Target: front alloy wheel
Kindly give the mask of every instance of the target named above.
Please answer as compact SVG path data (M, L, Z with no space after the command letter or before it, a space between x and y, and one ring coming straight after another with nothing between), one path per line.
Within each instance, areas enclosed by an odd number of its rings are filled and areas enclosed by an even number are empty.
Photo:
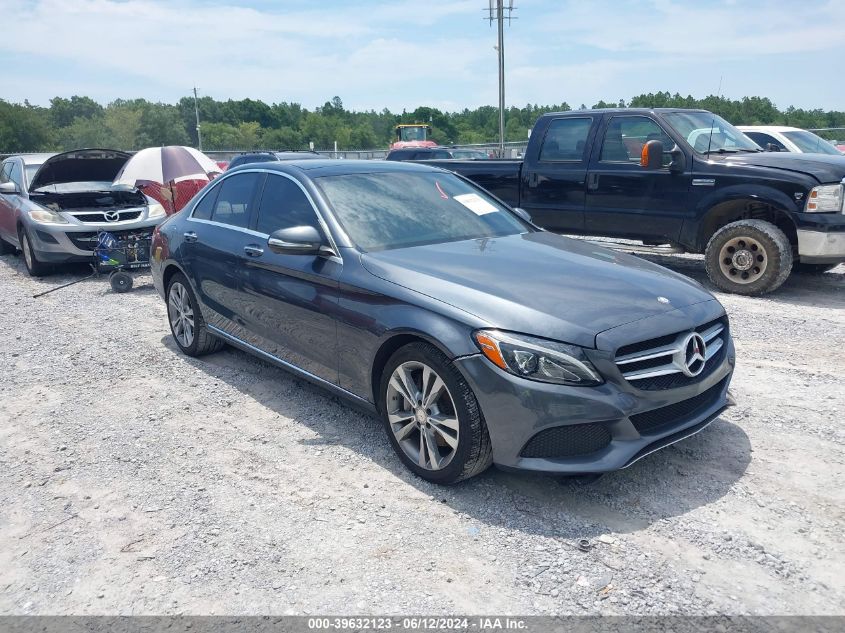
M442 470L452 461L460 440L460 428L452 396L439 375L429 365L416 361L409 361L401 364L394 371L389 382L387 392L387 414L394 437L405 454L422 468L429 470Z
M455 483L480 473L492 464L492 447L487 427L478 402L471 388L453 362L433 345L421 341L408 344L394 352L381 372L378 395L379 409L390 441L396 453L407 467L418 476L432 482L443 484Z

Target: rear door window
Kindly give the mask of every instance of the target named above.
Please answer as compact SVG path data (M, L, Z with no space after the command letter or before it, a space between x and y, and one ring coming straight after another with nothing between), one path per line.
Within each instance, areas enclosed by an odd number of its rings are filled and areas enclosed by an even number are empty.
M540 152L539 160L544 161L583 161L585 157L587 140L592 126L592 118L573 118L554 119L549 125Z
M211 217L212 221L240 228L245 228L249 227L253 201L255 196L256 186L263 174L255 172L236 174L227 178L220 184L218 194L214 204Z
M257 222L255 230L269 235L277 230L299 226L312 226L322 233L315 210L303 190L292 180L283 176L268 174L259 206Z
M192 216L194 218L205 220L210 220L212 215L220 186L218 186L213 188L198 202L193 211Z

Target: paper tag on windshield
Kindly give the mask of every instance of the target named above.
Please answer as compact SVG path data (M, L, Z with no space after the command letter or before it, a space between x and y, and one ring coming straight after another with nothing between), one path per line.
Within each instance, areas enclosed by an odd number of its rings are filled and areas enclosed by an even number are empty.
M496 207L485 200L475 193L469 193L456 196L453 198L458 202L480 216L490 213L499 211Z

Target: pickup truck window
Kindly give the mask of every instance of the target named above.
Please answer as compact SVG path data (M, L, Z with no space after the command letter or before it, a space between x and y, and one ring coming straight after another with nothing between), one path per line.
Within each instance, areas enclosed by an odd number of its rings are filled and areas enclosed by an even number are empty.
M539 160L544 161L584 161L586 143L592 124L592 118L586 117L584 118L562 118L551 121L548 128L540 151Z
M640 163L643 146L650 140L660 140L668 151L675 143L654 120L644 116L615 116L611 120L604 135L600 159L603 162L633 162Z

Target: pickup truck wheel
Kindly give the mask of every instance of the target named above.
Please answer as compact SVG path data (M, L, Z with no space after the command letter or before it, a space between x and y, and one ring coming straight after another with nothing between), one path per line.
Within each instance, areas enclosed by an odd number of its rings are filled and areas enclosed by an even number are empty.
M719 229L710 239L705 250L705 266L710 279L720 290L743 295L760 295L773 291L784 282L791 272L793 263L792 247L784 232L769 222L751 219L733 222Z

